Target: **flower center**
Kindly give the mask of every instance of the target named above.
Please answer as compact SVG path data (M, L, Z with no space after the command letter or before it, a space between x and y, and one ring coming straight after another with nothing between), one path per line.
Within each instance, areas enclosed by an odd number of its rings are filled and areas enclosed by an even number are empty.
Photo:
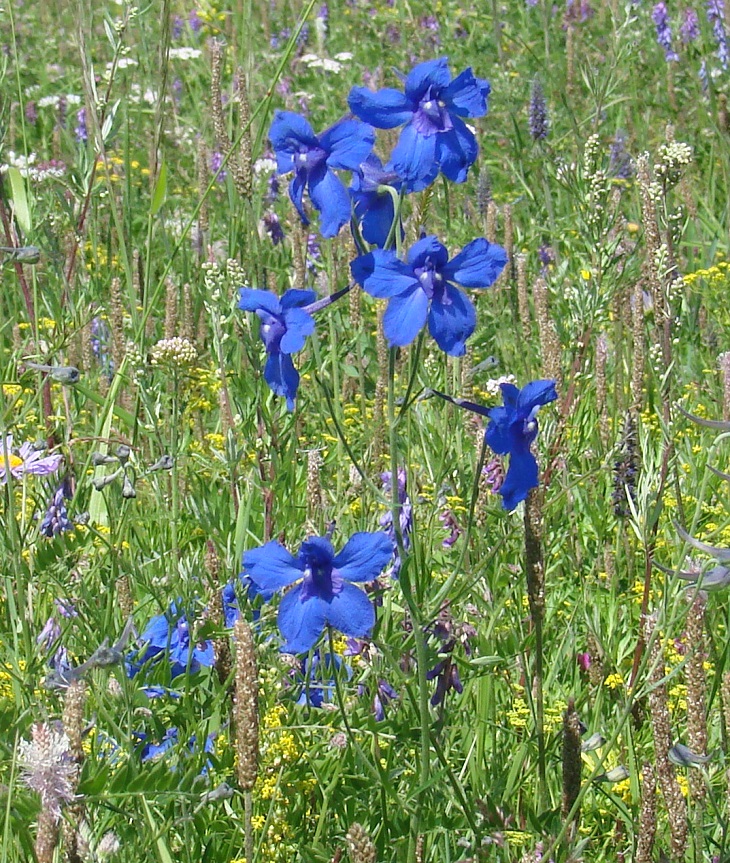
M260 329L260 336L265 346L267 353L271 354L280 352L280 343L287 330L285 323L280 317L269 314L271 313L261 311L257 313L260 315L262 322Z
M321 148L317 147L311 148L301 147L294 159L296 171L302 171L309 173L321 163L325 161L327 157L327 153Z
M301 601L305 601L315 596L326 601L329 601L343 590L343 580L338 570L332 567L332 556L311 539L307 545L300 548L300 558L305 565L304 578L302 584Z
M453 122L444 102L433 93L433 88L430 87L420 102L419 106L414 115L414 125L418 133L427 137L442 132L450 131L453 127Z
M414 270L423 291L430 300L435 298L438 300L442 298L443 292L443 278L431 260L427 259L425 266Z
M24 463L22 458L12 453L8 453L7 458L5 457L4 453L0 452L0 469L1 469L7 472L8 470L13 471L20 467L22 467Z

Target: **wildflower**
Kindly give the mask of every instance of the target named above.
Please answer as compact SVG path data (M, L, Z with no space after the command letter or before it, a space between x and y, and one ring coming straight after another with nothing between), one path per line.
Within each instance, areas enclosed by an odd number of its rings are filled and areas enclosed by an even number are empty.
M398 487L399 521L403 547L406 551L410 546L410 535L413 525L413 510L410 498L407 492L407 481L405 469L399 468L397 477ZM392 509L390 509L380 517L379 524L384 528L392 543L394 558L393 566L390 572L391 577L398 578L402 564L398 550L396 535L393 525L393 516ZM381 479L384 490L388 495L392 495L392 473L388 471L381 474Z
M77 111L77 125L75 129L75 136L78 143L86 144L88 140L88 131L86 119L86 109L83 107Z
M342 120L317 137L306 119L290 111L277 111L269 133L276 157L278 173L285 174L294 171L294 176L290 183L289 193L304 225L309 224L302 200L305 186L313 205L320 213L320 229L323 237L334 237L350 217L350 202L348 192L333 170L356 170L370 153L375 140L374 131L370 126L354 120Z
M269 238L274 246L278 245L285 239L285 235L279 219L275 212L270 211L265 213L262 219L262 226L265 233Z
M426 676L427 680L437 680L436 688L431 698L431 702L432 706L437 706L443 702L449 690L453 689L455 692L460 693L464 690L460 679L457 666L453 660L449 651L448 655L443 659L439 661L435 667L427 672Z
M395 206L392 191L399 191L402 184L398 175L387 166L383 167L379 158L372 153L353 175L350 190L354 208L355 218L360 224L363 237L367 242L381 248L385 246L395 218ZM401 225L401 237L404 231Z
M465 341L475 331L476 314L470 299L451 280L466 287L490 287L506 265L507 257L504 249L481 238L475 239L449 262L447 249L433 236L428 236L415 243L409 250L406 262L401 261L393 251L377 249L355 259L351 264L351 271L355 280L372 296L391 300L383 318L384 332L392 346L404 346L413 341L428 319L429 331L441 349L454 357L465 354Z
M672 49L672 36L669 16L665 2L659 2L653 7L652 18L656 28L656 35L658 43L663 49L665 53L665 59L667 62L679 60L679 55Z
M683 43L688 44L696 40L700 34L699 17L696 11L691 8L686 8L683 14L683 21L680 27L680 36Z
M63 729L42 721L33 725L31 741L22 740L19 745L18 759L21 769L22 780L30 788L40 795L42 808L49 813L56 822L60 821L62 804L72 801L78 767L71 756L69 740Z
M383 721L385 718L385 708L390 702L398 699L398 693L386 680L380 679L378 682L377 689L373 701L373 711L376 721Z
M391 129L405 124L391 158L392 167L404 181L409 191L419 191L431 184L440 171L451 181L460 183L466 180L469 169L476 159L479 150L476 139L462 118L476 118L484 116L488 111L489 82L475 77L469 67L452 80L446 57L417 64L404 80L404 93L386 88L375 93L364 87L356 87L351 90L348 100L351 112L376 128Z
M724 70L729 66L730 55L728 50L727 37L724 20L724 4L723 0L708 0L707 5L707 20L711 24L714 36L717 42L717 55Z
M68 516L65 500L73 496L71 492L69 477L66 477L57 488L48 506L40 527L40 533L47 538L51 538L61 533L72 529L73 525Z
M630 179L634 173L634 165L633 160L626 149L626 133L621 130L617 130L610 148L609 161L609 174L614 177L620 179Z
M549 130L549 119L547 111L547 105L540 80L536 77L533 81L531 89L529 112L529 128L532 139L536 141L543 140L547 137Z
M13 435L7 435L4 440L0 440L0 483L6 483L8 471L15 480L20 478L27 474L44 476L56 473L62 461L62 455L58 454L42 456L43 448L39 449L32 443L27 441L23 443L17 451L13 452Z
M291 355L303 349L307 337L314 332L315 324L312 314L347 293L348 287L316 302L316 292L309 290L289 289L279 298L272 292L241 287L238 308L247 311L255 311L261 320L260 335L268 356L263 376L274 394L286 397L288 410L293 411L299 383L299 375L292 362Z
M165 653L171 665L171 679L183 673L189 668L191 672L197 672L201 666L212 666L214 662L214 653L212 641L206 641L199 644L193 643L190 632L190 626L187 615L180 612L178 603L172 603L165 614L154 616L140 638L144 648L134 664L130 665L130 676L135 676L141 665Z
M369 634L375 622L375 611L366 594L351 582L373 582L392 557L392 543L384 532L353 534L340 553L336 555L328 537L311 537L303 542L296 559L278 541L272 541L261 547L246 552L243 557L244 570L259 589L280 590L299 582L284 595L279 608L278 625L285 639L283 651L293 653L306 653L317 641L325 626L331 626L349 636L363 637Z
M352 675L352 668L337 655L328 652L316 651L310 664L308 656L301 661L301 669L296 675L296 681L301 687L301 692L296 703L301 706L321 708L325 705L334 703L336 690L335 674L344 673L348 680Z

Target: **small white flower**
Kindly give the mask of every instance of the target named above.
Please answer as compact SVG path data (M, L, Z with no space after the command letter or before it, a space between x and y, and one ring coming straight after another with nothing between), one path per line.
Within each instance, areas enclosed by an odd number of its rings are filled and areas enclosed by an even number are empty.
M185 60L196 59L202 55L202 50L187 46L177 47L169 49L169 55L170 59L176 59Z

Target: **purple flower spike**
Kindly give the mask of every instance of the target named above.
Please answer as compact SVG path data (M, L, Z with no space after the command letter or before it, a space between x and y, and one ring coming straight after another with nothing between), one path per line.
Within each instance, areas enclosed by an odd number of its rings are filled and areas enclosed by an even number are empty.
M656 28L656 35L658 43L663 49L665 53L665 58L667 62L675 62L679 60L679 56L672 46L672 38L671 25L668 10L665 2L660 2L655 4L652 13L652 19Z
M466 180L469 169L479 153L476 139L463 119L483 117L488 111L489 82L475 77L469 67L452 80L446 57L417 64L405 79L405 92L386 88L375 93L364 87L356 87L351 90L348 100L351 112L376 128L389 129L405 125L391 158L393 168L404 180L409 191L419 191L431 184L440 171L451 181L460 183Z
M325 627L330 626L351 637L364 637L369 635L375 622L374 608L367 595L353 584L370 582L376 579L392 557L392 545L387 535L381 532L371 533L361 532L353 535L340 553L336 555L328 537L311 537L302 543L297 557L292 556L278 541L272 541L259 548L246 552L243 557L243 570L257 587L263 590L282 590L293 585L285 594L279 607L278 624L285 641L282 651L292 653L307 653L316 643Z
M420 240L410 248L406 262L401 261L393 251L377 249L356 259L350 264L353 277L371 296L390 300L384 316L384 332L392 346L405 346L414 340L427 321L430 333L442 350L453 356L464 355L466 340L473 334L476 324L476 314L470 299L453 282L470 288L489 287L494 283L507 262L507 256L503 248L480 238L472 241L455 257L449 261L447 249L432 235Z
M308 121L296 113L285 111L277 111L269 133L270 138L276 157L278 174L295 173L289 187L290 197L305 225L310 224L303 203L303 194L306 187L313 205L320 213L320 228L323 238L335 237L342 226L349 221L351 209L349 196L345 187L335 174L334 170L356 171L371 152L375 139L374 129L356 120L342 120L317 137Z

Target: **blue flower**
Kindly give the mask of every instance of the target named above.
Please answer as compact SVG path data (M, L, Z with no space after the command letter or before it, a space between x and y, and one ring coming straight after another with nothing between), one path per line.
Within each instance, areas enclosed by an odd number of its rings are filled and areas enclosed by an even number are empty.
M372 153L353 175L350 190L354 208L355 219L360 222L362 234L366 242L381 248L385 245L395 218L395 208L393 196L387 190L388 185L399 192L402 182L398 175L387 166L384 168L379 158ZM398 226L402 237L404 233L402 226Z
M317 137L307 120L293 112L277 111L270 129L269 136L276 155L278 173L283 174L295 171L289 187L290 197L306 226L309 222L303 204L303 193L306 186L312 204L320 213L320 229L323 237L334 237L350 218L351 209L349 194L332 169L355 171L371 152L375 139L374 129L356 120L342 120Z
M299 383L299 375L293 365L291 355L303 349L307 337L314 332L315 324L313 317L304 307L312 304L317 297L314 291L290 289L279 299L272 292L253 289L241 288L238 307L245 311L255 311L261 320L260 335L268 355L263 376L274 394L286 397L288 411L293 410Z
M311 537L303 542L296 559L278 541L272 541L259 548L246 552L243 557L243 567L253 583L263 590L281 590L295 584L283 597L278 611L278 626L285 640L282 650L291 653L306 653L314 646L326 626L331 626L349 636L363 637L369 634L375 622L375 611L366 594L352 584L374 581L392 557L392 546L387 534L361 532L353 535L340 553L336 555L328 537Z
M348 100L349 107L356 116L377 128L390 129L406 124L391 157L392 167L405 182L409 191L419 191L431 184L441 170L449 180L460 183L466 180L469 167L475 162L478 152L476 138L461 118L477 118L487 114L490 85L486 80L474 77L470 67L452 80L446 57L417 64L405 79L405 93L386 88L375 93L364 87L356 87L351 90Z
M212 666L214 662L214 649L211 641L206 641L199 644L192 643L189 622L186 614L180 612L178 604L172 603L166 613L153 617L139 640L146 646L135 662L129 666L129 677L135 676L143 664L165 653L171 666L170 677L174 678L185 673L188 668L194 673L202 666Z
M296 703L301 706L320 708L325 704L331 704L335 702L336 688L335 674L344 674L349 681L352 675L352 668L337 655L317 651L314 655L310 664L308 656L302 660L301 667L295 678L295 682L302 688Z
M384 331L392 346L404 346L413 341L428 319L429 331L441 349L454 357L465 354L465 342L474 331L476 324L476 314L470 299L452 281L469 288L490 287L508 262L504 249L481 238L473 240L453 259L449 260L447 249L433 236L426 236L409 249L406 262L401 261L393 251L377 249L351 262L351 271L355 280L373 297L390 299L383 321Z

